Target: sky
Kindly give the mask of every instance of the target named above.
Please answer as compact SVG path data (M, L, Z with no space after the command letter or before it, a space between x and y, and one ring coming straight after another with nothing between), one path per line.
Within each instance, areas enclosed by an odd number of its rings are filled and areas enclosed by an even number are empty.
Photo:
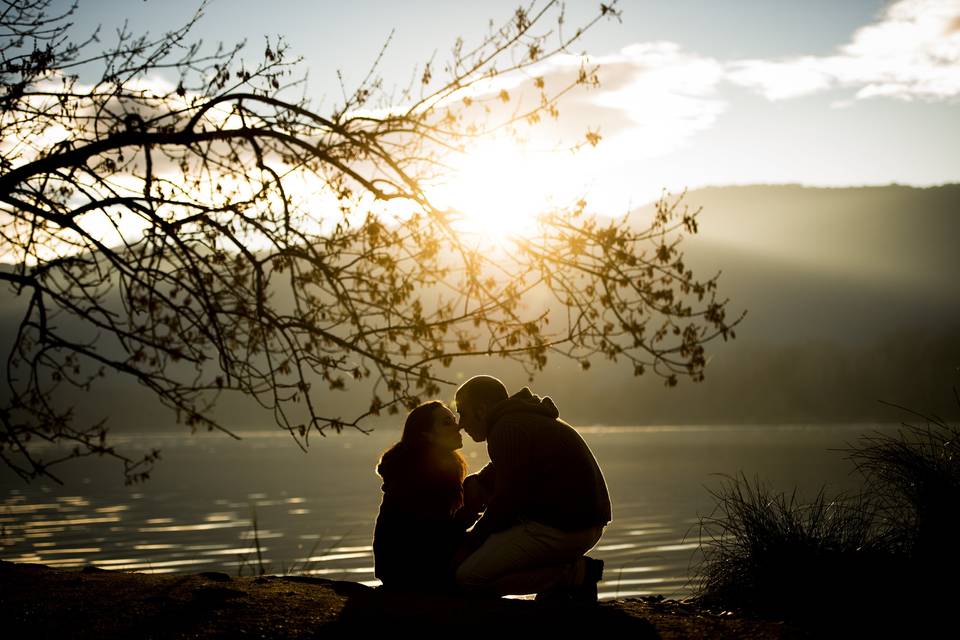
M622 1L621 20L602 21L577 46L599 64L600 89L574 94L563 108L565 134L576 140L588 127L601 133L601 143L575 157L552 155L546 162L502 145L482 150L462 167L471 177L456 182L451 207L489 197L482 185L496 182L519 203L521 193L553 189L563 199L585 194L597 209L613 215L649 201L661 191L729 184L796 183L818 186L876 185L894 183L924 186L960 181L960 0L843 0L738 0ZM340 95L336 72L340 70L349 88L362 79L391 32L393 37L379 70L388 86L405 86L414 68L435 55L442 58L459 35L469 44L483 36L489 20L507 20L517 5L513 2L456 3L437 0L398 2L360 0L352 2L212 0L194 34L209 44L247 39L252 59L261 51L264 35L283 35L309 75L308 93L319 105L332 105ZM82 0L75 20L78 34L102 25L102 42L125 20L132 31L158 33L183 23L200 4L195 0ZM567 24L579 24L598 8L594 2L569 2ZM550 69L559 78L571 73L578 60L558 60Z

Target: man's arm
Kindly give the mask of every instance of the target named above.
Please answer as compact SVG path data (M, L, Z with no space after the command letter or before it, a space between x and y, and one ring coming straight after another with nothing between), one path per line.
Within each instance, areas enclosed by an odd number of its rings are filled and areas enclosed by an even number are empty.
M488 449L492 462L478 474L482 481L486 472L488 481L491 475L495 477L493 493L482 516L473 529L472 536L480 542L493 533L509 527L515 524L522 507L527 503L529 491L529 481L528 466L526 459L526 442L522 429L517 425L502 421L490 435L488 441Z

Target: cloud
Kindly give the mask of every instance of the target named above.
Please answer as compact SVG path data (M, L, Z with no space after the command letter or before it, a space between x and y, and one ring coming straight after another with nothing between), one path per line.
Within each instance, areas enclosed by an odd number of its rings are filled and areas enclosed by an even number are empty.
M587 164L599 169L596 163L606 164L662 156L682 146L698 133L713 126L717 119L727 109L727 103L717 97L717 90L724 77L724 66L716 60L683 50L678 44L670 42L651 42L631 45L614 54L588 58L586 68L598 67L599 88L581 88L566 97L561 105L562 115L556 133L565 140L583 140L586 129L599 130L602 140L596 150L585 149L580 156L593 156ZM554 59L530 75L541 78L548 88L567 86L577 75L585 61L579 57L567 56ZM537 96L531 86L517 85L516 90L518 96Z
M564 94L557 121L545 116L519 135L523 148L504 143L492 150L473 151L481 161L464 172L482 185L473 201L482 201L491 184L506 185L514 175L519 177L520 187L499 189L501 193L522 193L536 204L552 193L556 202L586 194L591 210L615 215L658 196L664 186L672 190L712 183L801 180L837 184L853 181L876 181L877 170L885 181L902 174L902 168L838 169L820 156L822 148L806 149L802 129L784 134L783 140L770 140L766 130L743 127L707 136L734 107L738 96L729 89L744 86L776 102L843 88L842 94L828 96L832 107L849 107L868 98L960 102L960 0L901 0L886 7L874 21L856 30L829 55L805 55L779 59L729 59L700 54L673 42L639 42L607 55L587 58L587 68L598 65L599 87L577 87ZM575 82L585 60L579 56L563 55L546 60L521 73L505 75L489 86L481 84L470 90L492 121L504 120L538 106L542 87L551 96ZM587 130L599 132L601 139L597 146L583 145L577 154L550 153L584 141ZM675 154L692 148L698 137L707 138L701 152ZM781 162L786 144L802 151ZM509 92L509 101L497 99L501 90ZM761 127L777 126L778 120L760 122ZM487 164L499 172L492 178ZM807 177L794 175L799 167ZM449 101L454 109L460 96Z
M513 114L522 113L539 104L541 85L548 96L573 84L583 69L596 69L600 86L575 86L559 103L560 115L556 120L544 115L542 120L521 132L526 149L515 148L515 156L527 158L523 174L531 192L552 193L557 200L575 199L584 193L609 192L616 203L613 208L620 211L628 199L622 185L645 198L656 197L662 184L639 184L635 168L637 162L662 157L689 144L697 134L712 127L727 108L727 102L717 96L726 71L721 61L684 50L673 42L636 43L610 55L583 57L570 55L558 56L505 79L496 89L507 88L511 94L509 102L498 100L493 90L474 91L473 98L484 99L485 117L494 122L506 120ZM585 144L587 131L599 133L600 140L596 147ZM574 146L580 142L582 146L576 154L545 153ZM591 203L599 199L591 194ZM499 164L510 165L506 159Z
M663 185L659 179L648 179L637 172L638 163L664 157L690 144L696 135L714 126L729 105L717 95L726 73L723 64L715 59L686 51L678 44L670 42L652 42L631 45L613 54L589 58L588 66L597 65L599 88L579 89L563 99L556 135L564 141L583 141L586 130L597 131L602 138L596 148L586 144L578 153L559 157L546 173L552 177L550 187L558 196L588 193L591 209L614 214L625 211L636 198L646 201L658 195ZM556 60L540 74L548 87L566 85L579 71L583 59L571 57ZM518 87L518 94L531 93L522 87Z
M732 82L758 91L771 100L787 99L835 88L851 88L856 90L855 98L862 99L881 96L909 100L918 99L932 101L955 100L960 98L960 0L902 0L889 6L875 23L860 28L852 34L850 42L838 48L835 54L827 56L803 56L776 61L764 60L745 60L728 63L727 77Z
M650 42L630 45L615 53L602 56L558 55L518 73L509 74L471 86L466 93L472 98L482 101L486 119L494 123L533 109L540 103L541 91L535 87L543 85L546 96L573 85L583 70L589 72L596 68L599 86L576 86L559 104L563 116L555 123L541 122L524 134L548 146L548 140L562 140L564 145L583 140L587 129L598 129L603 139L604 152L608 154L613 140L625 135L634 144L643 141L643 148L635 150L648 157L672 151L698 132L711 127L727 105L715 95L724 75L724 66L716 60L683 50L680 45L670 42ZM444 104L470 117L460 103L463 94L457 93ZM509 102L497 99L501 89L509 92Z
M724 69L718 61L683 51L675 43L660 42L628 46L617 56L600 61L602 90L592 98L592 104L603 110L617 112L624 126L619 130L608 131L608 154L611 146L622 147L620 152L637 157L649 157L670 152L681 146L697 133L711 127L726 108L726 103L716 97L717 87L723 79Z

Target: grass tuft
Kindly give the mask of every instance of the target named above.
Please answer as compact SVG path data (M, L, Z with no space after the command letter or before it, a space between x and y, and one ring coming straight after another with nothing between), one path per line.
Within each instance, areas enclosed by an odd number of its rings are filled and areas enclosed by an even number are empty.
M865 479L862 493L829 497L823 488L810 500L801 500L796 491L778 494L757 479L726 476L720 487L710 492L717 504L712 514L699 520L699 539L702 558L694 579L699 599L708 606L749 611L757 614L795 620L837 619L838 614L852 621L858 613L923 606L930 612L947 596L938 585L956 576L960 566L953 544L960 526L960 428L940 418L906 410L926 423L921 427L904 423L896 434L874 433L863 437L843 451ZM959 408L960 397L954 389Z
M697 573L697 591L705 604L794 619L806 617L815 612L826 613L820 603L841 600L847 603L853 594L872 594L873 570L885 553L887 541L883 532L876 529L875 507L861 495L829 497L822 488L810 501L801 500L796 491L778 494L755 479L751 481L741 475L726 478L719 489L710 491L718 504L711 515L700 519L700 545L704 557Z
M865 491L876 504L883 523L896 537L897 550L921 565L941 562L954 555L952 546L960 525L960 425L951 425L941 418L898 407L922 419L926 423L921 426L904 423L895 435L871 434L847 449L848 457L865 479ZM955 400L960 407L960 396L954 388Z

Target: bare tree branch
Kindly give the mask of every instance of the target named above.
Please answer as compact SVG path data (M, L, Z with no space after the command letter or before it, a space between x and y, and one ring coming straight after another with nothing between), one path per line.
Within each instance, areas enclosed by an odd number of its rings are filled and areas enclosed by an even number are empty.
M233 432L213 417L216 403L223 393L243 394L265 408L302 448L312 434L363 427L364 417L415 405L451 382L443 372L455 359L487 354L512 359L532 372L544 369L551 354L574 359L586 367L596 357L628 360L637 375L651 369L672 386L681 377L702 380L706 362L704 343L734 335L714 278L699 280L685 267L678 246L682 234L696 233L696 217L677 200L663 200L650 226L637 230L630 219L603 221L587 214L584 202L541 215L538 230L503 255L492 255L464 241L452 213L433 206L427 184L448 169L449 159L477 140L557 116L557 105L571 90L596 85L596 70L585 60L567 84L548 89L535 79L544 61L566 53L587 27L619 15L611 4L566 37L561 6L553 1L519 10L472 48L459 41L439 71L433 58L401 96L385 93L376 66L330 115L320 115L306 97L291 97L303 84L282 40L268 40L261 62L251 67L238 60L239 46L207 52L187 41L201 11L182 27L152 40L121 29L116 44L102 52L88 52L98 35L74 44L68 21L74 10L49 14L52 0L0 1L0 261L0 280L26 303L17 332L11 342L0 409L0 459L26 479L52 475L51 467L73 458L99 454L121 460L128 482L147 478L158 451L135 460L110 445L104 419L85 425L62 400L68 388L90 389L106 374L138 381L190 427ZM325 409L324 393L356 385L370 392L369 406L346 418ZM518 73L531 80L536 100L531 106L495 87ZM66 446L45 460L33 446L37 440ZM100 66L99 78L80 80L79 72ZM160 71L178 78L175 84L158 80Z

